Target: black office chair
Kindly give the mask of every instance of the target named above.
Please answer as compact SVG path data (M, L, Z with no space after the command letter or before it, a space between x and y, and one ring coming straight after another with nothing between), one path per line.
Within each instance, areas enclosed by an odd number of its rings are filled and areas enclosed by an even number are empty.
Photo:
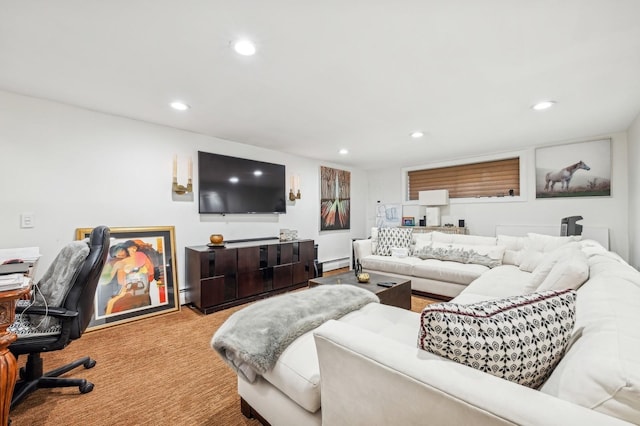
M80 393L89 393L94 385L84 379L64 378L57 377L81 365L91 369L95 364L95 360L85 357L51 371L43 373L43 361L40 353L63 349L72 341L81 337L92 317L96 289L109 250L110 230L103 225L93 229L89 237L87 255L86 246L76 240L63 248L38 284L33 290L32 302L19 304L15 316L23 320L27 314L28 319L20 325L23 329L21 334L18 326L18 339L8 347L16 357L28 353L27 365L20 370L20 377L15 386L11 405L12 409L29 394L39 388L70 387L78 386ZM47 284L51 285L55 280L50 278L55 273L57 278L62 277L69 278L66 283L60 283L60 278L56 284L62 284L58 289L44 288ZM42 333L37 330L25 332L25 324L33 326L45 324L46 330ZM65 290L59 292L61 286ZM47 298L54 300L53 304Z

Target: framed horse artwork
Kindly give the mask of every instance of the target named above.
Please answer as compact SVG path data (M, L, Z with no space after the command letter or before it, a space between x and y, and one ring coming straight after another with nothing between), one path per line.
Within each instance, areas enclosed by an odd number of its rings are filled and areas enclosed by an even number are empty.
M606 139L591 141L581 142L549 147L536 148L536 198L578 197L611 196L611 139Z

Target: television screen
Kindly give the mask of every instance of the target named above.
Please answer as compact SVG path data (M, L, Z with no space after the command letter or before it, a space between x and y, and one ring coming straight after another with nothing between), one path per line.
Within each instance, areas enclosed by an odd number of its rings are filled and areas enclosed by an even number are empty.
M209 153L198 151L199 206L199 213L208 213L226 214L234 213L286 213L286 203L285 166L271 163Z

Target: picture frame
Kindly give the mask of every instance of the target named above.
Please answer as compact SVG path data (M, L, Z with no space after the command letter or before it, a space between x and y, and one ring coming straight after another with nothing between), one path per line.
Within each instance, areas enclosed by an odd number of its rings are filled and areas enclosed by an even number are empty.
M611 139L602 139L540 148L536 149L535 165L536 175L536 199L606 196L611 196L611 179L612 175L611 148Z
M177 283L174 226L158 227L110 228L111 236L109 252L101 274L95 296L93 313L87 331L95 330L149 317L180 310ZM76 239L80 240L88 237L93 228L77 228Z
M351 172L324 166L320 166L320 231L346 230L350 229L350 182Z
M402 217L402 225L405 226L415 226L415 218L413 217Z

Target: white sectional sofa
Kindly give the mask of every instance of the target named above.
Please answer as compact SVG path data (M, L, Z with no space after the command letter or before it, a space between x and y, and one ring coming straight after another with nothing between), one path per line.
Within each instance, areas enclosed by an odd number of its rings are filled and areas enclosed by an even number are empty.
M494 237L453 234L439 232L421 233L411 233L411 228L373 228L370 239L353 241L354 260L359 263L365 272L376 272L400 278L411 279L413 293L447 300L458 295L473 281L496 266L505 265L519 266L524 251L540 252L554 248L555 244L551 243L548 248L543 247L545 243L539 239L499 235ZM411 236L401 240L395 236L398 230ZM384 250L385 244L395 246L388 250ZM390 233L387 244L383 239ZM576 240L579 238L571 237L566 240ZM525 242L530 247L524 247Z
M640 424L640 273L614 254L593 241L570 242L567 238L535 236L504 238L503 264L483 271L450 302L428 306L431 313L456 307L462 309L478 303L531 293L566 288L575 288L575 326L569 329L569 345L551 375L537 388L528 387L418 348L418 335L426 315L372 302L336 320L331 320L294 340L278 359L275 367L251 384L239 378L238 387L245 415L259 415L272 425L445 425L462 424L485 425L595 425ZM538 321L531 321L533 336L537 336ZM528 350L523 342L522 354Z

